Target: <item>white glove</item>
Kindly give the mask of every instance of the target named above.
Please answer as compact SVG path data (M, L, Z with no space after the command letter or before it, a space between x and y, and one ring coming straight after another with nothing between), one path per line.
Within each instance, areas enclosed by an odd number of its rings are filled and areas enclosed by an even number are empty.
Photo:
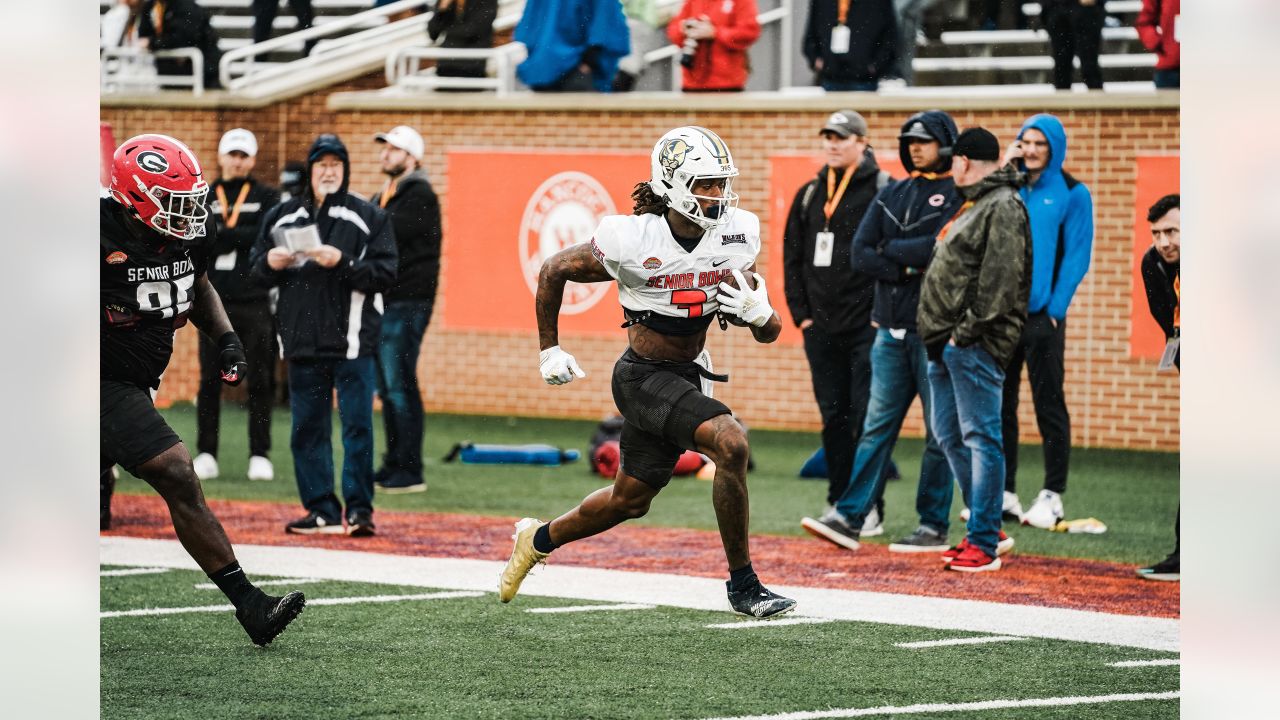
M572 381L575 376L579 378L585 377L585 373L580 367L574 357L564 351L557 345L540 352L539 357L541 374L545 382L552 385L561 385Z
M756 327L763 327L775 313L770 305L764 280L759 274L753 273L753 277L756 283L756 289L749 288L741 271L734 269L733 274L738 284L737 288L721 283L719 287L718 301L722 311L740 318L743 322Z

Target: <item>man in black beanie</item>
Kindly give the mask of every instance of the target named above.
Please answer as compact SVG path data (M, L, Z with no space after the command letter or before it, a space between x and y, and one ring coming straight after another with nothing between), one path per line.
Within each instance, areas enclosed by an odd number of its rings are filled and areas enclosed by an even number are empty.
M307 515L287 525L286 532L301 534L343 534L343 506L333 492L332 397L336 386L344 447L342 482L348 535L373 536L373 432L372 409L382 305L381 295L396 279L397 255L392 227L382 209L348 193L349 160L346 147L336 135L322 134L317 138L307 156L306 182L301 194L276 206L266 215L251 258L252 273L266 283L279 287L278 324L288 376L293 421L291 439L297 485Z

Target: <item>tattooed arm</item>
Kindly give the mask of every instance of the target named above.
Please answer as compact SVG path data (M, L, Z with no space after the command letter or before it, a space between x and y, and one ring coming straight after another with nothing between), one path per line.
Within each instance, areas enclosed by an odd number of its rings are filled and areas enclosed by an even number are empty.
M605 282L613 279L593 254L589 243L581 243L561 251L546 260L540 270L536 295L536 311L541 351L558 345L558 316L561 308L565 283L571 281L582 283Z

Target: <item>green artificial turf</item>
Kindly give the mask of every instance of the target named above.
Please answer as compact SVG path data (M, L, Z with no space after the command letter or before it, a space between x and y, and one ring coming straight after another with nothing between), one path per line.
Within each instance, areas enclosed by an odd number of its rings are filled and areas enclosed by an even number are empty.
M454 443L465 441L506 444L543 443L585 451L596 422L439 414L427 417L425 447L427 493L403 495L377 494L376 508L490 515L556 517L606 482L588 472L585 460L559 467L469 465L440 461ZM1104 535L1063 534L1006 525L1022 553L1148 564L1163 558L1173 547L1173 520L1178 506L1178 454L1073 448L1069 488L1063 499L1068 518L1098 517L1110 528ZM756 468L749 476L752 533L800 535L799 518L821 514L825 501L826 481L798 479L798 468L819 445L817 433L752 430L750 437ZM229 402L224 405L219 457L221 478L204 483L206 495L213 498L297 502L289 446L289 414L287 408L275 409L272 458L278 479L268 483L247 481L246 413ZM710 499L711 483L690 478L674 478L639 524L712 530L716 527ZM904 479L886 484L886 534L867 541L885 544L913 530L918 520L913 507L923 441L903 438L893 453ZM1041 446L1027 445L1020 450L1020 497L1028 508L1043 483ZM163 412L190 449L195 447L195 409L181 404ZM125 473L118 486L121 492L151 492L144 483ZM963 525L957 517L962 506L957 488L950 537L953 543L962 537ZM382 417L374 415L379 460L382 446ZM342 455L335 413L335 455Z
M1041 639L983 645L907 650L893 643L967 636L964 632L853 622L725 630L704 627L736 619L729 613L662 607L637 611L531 614L525 609L582 604L578 601L531 597L503 606L488 592L480 597L354 605L311 606L272 646L262 650L250 644L229 612L110 618L101 620L101 706L103 718L568 718L695 718L880 706L1173 691L1179 688L1178 666L1114 669L1107 662L1170 657L1170 653ZM225 602L217 591L193 589L207 578L197 571L170 571L159 574L101 578L103 610L199 606ZM1176 718L1177 701L1143 701L1055 708L951 712L927 717L986 720L1021 718ZM302 587L311 599L426 592L423 588L325 581Z

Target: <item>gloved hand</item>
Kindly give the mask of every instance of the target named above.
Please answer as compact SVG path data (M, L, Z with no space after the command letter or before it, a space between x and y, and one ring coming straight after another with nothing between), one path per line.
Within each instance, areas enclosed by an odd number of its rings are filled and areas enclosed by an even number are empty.
M722 311L740 318L743 322L756 327L763 327L773 315L774 311L769 302L764 279L757 273L752 273L755 284L755 289L749 287L741 271L734 269L733 274L739 287L733 287L724 283L719 284L718 302Z
M226 332L218 340L220 375L222 381L228 385L237 386L244 378L248 368L247 360L242 343L235 332Z
M572 381L575 376L579 378L585 377L585 373L580 367L574 357L564 351L558 345L541 351L539 355L540 365L540 371L544 380L550 385L561 385Z

